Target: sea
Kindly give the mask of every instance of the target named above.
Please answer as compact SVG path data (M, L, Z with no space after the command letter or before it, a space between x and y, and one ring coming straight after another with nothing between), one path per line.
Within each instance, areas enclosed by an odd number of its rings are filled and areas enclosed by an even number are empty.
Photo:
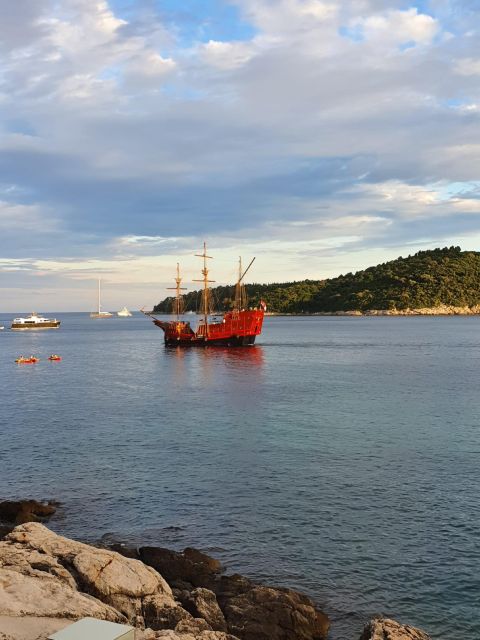
M437 640L479 640L480 626L480 317L267 317L257 345L245 348L165 348L161 331L139 312L132 317L93 321L86 314L54 314L63 321L60 330L19 333L8 330L13 314L0 314L0 416L0 498L59 499L61 507L48 526L59 533L87 541L110 539L182 549L193 545L222 560L229 572L238 572L265 583L290 587L307 593L332 620L330 640L357 640L367 619L380 614L422 628ZM18 355L37 355L41 360L35 365L16 365ZM62 356L61 363L46 360L52 352Z

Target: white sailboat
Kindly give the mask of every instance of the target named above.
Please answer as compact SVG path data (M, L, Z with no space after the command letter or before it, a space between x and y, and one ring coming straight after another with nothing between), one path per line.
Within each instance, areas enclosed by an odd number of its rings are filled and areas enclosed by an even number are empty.
M90 318L95 319L112 318L113 314L109 312L101 310L101 281L99 278L98 283L98 308L96 312L94 312L90 313Z

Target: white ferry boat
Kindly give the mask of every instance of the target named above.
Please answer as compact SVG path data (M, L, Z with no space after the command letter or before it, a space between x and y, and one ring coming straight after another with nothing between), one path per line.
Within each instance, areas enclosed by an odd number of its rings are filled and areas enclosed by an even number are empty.
M32 312L31 315L25 318L22 317L16 318L12 321L11 328L13 330L23 330L46 329L57 329L60 327L61 321L56 319L52 319L39 316L36 312Z

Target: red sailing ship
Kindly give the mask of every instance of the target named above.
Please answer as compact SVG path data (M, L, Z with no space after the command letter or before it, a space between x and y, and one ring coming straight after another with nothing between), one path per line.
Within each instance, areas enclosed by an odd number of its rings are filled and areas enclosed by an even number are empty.
M235 287L235 301L233 310L211 317L212 298L209 284L214 281L208 279L207 259L212 259L207 255L206 246L204 242L203 253L196 256L203 259L202 279L194 282L203 282L201 305L201 318L196 329L192 328L190 323L181 319L184 310L183 305L183 298L181 293L185 288L181 286L182 280L177 263L176 286L171 288L176 292L173 304L173 309L176 319L172 321L165 321L154 318L152 314L145 314L152 317L154 324L164 331L165 344L182 346L201 345L246 346L254 344L256 336L261 333L266 306L262 300L258 309L247 308L247 299L243 279L253 263L255 257L243 273L240 259L238 280Z

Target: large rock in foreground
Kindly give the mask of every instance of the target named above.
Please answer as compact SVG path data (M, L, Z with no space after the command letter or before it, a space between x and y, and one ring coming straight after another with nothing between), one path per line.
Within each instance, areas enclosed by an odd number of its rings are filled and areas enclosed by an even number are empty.
M131 559L109 550L92 547L57 535L39 523L28 523L17 527L0 544L0 616L67 618L73 620L88 616L118 622L127 622L138 627L150 626L157 629L175 628L179 620L193 617L177 604L166 581L152 568L137 560Z
M366 626L359 640L431 640L430 636L418 629L407 625L403 625L391 619L381 618L377 618L370 621Z

